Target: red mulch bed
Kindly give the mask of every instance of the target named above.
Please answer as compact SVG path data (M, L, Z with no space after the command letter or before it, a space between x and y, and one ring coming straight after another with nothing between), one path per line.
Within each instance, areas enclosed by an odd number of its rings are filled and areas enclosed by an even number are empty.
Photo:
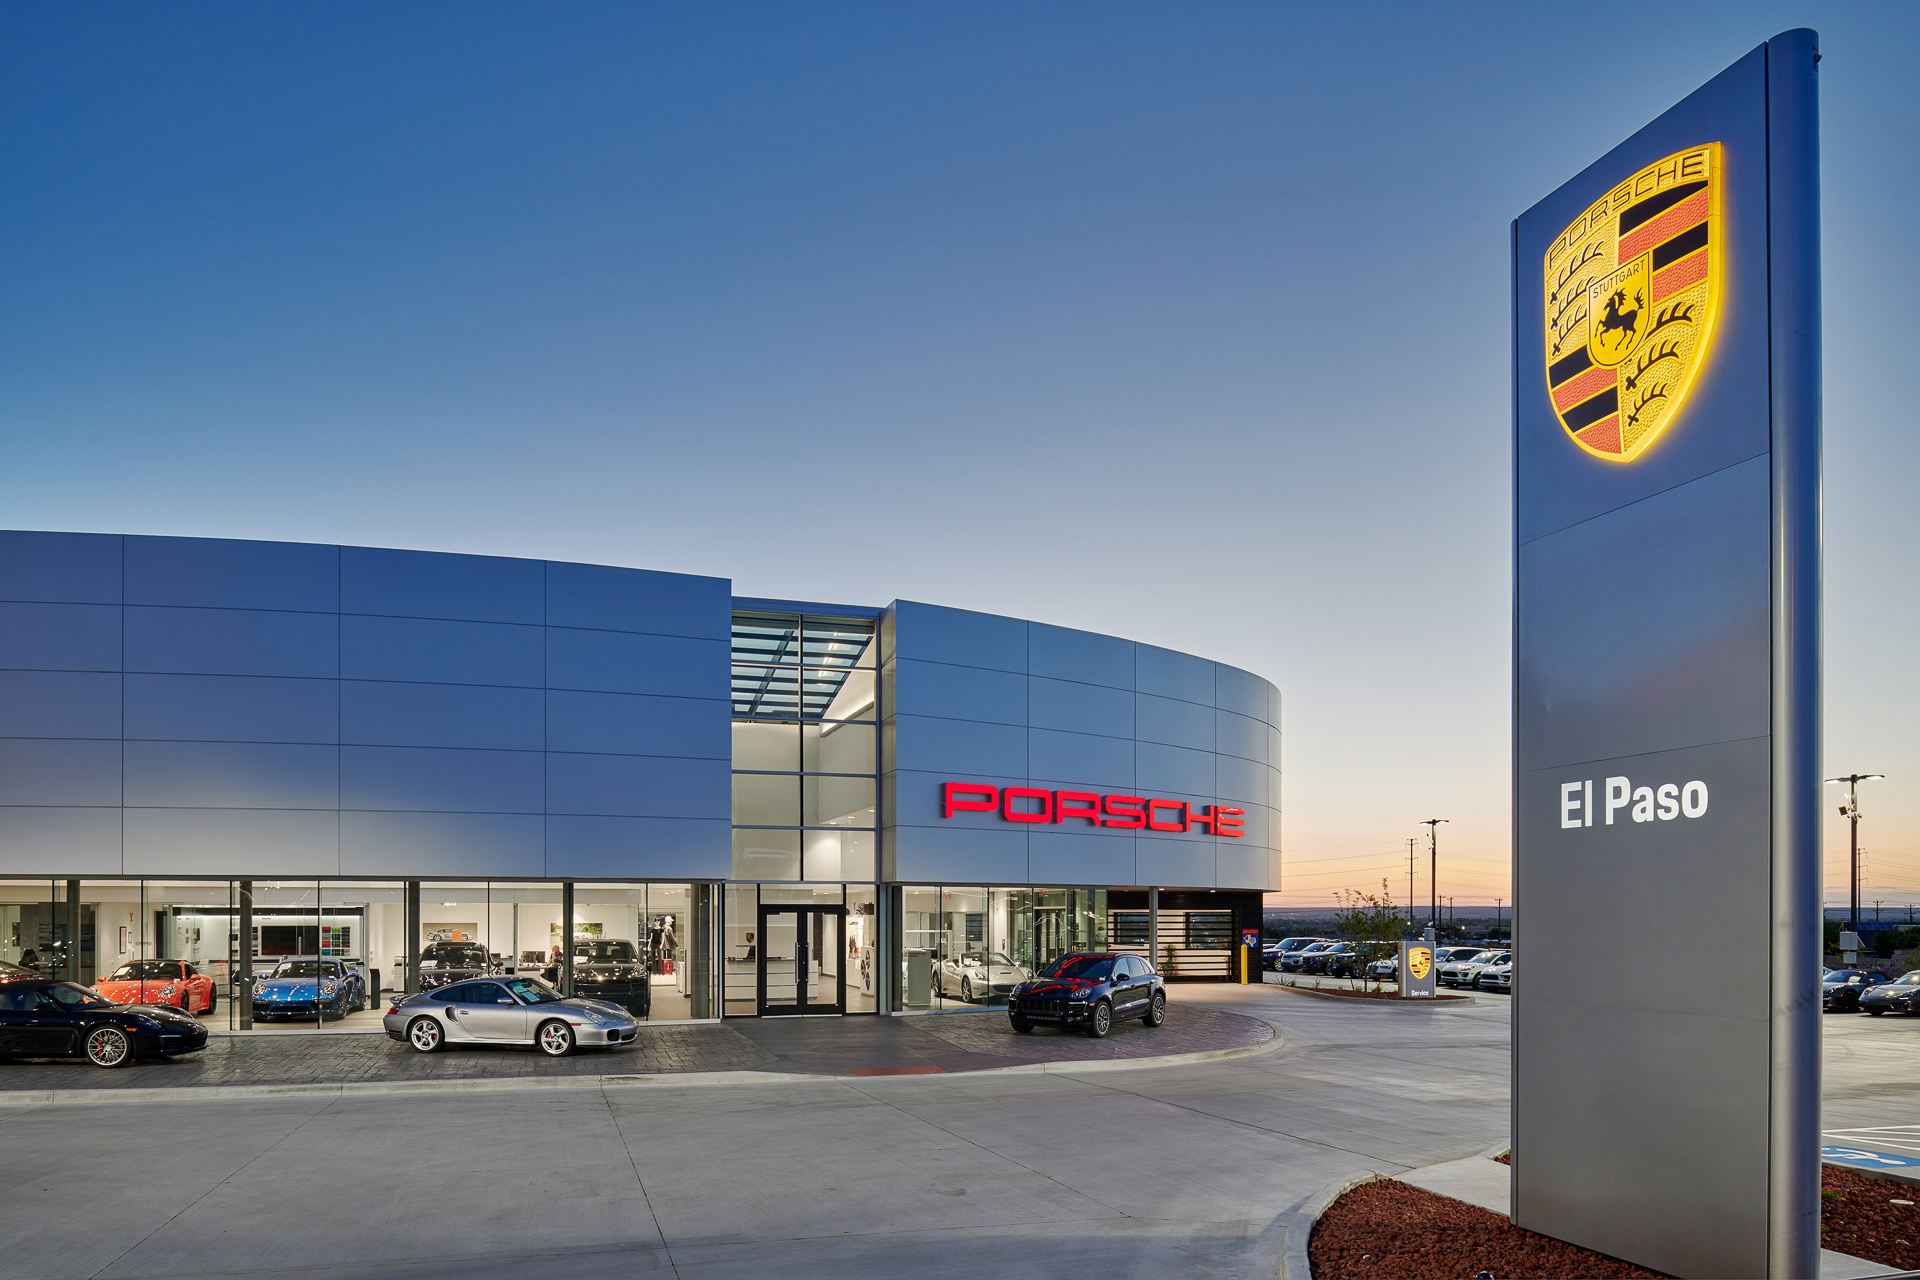
M1495 1162L1510 1166L1511 1164L1511 1156L1510 1152L1505 1152L1493 1158Z
M1920 1187L1887 1180L1874 1180L1833 1165L1822 1166L1822 1247L1906 1270L1920 1269ZM1906 1205L1890 1203L1896 1200L1909 1201Z
M1607 1280L1617 1277L1658 1277L1662 1274L1512 1226L1507 1217L1385 1178L1361 1185L1342 1195L1317 1221L1310 1236L1309 1255L1315 1280L1468 1280L1486 1270L1502 1280ZM1888 1180L1876 1180L1837 1166L1823 1165L1822 1247L1905 1270L1920 1270L1920 1187ZM1510 1154L1495 1159L1510 1165Z
M1506 1216L1385 1178L1357 1186L1339 1197L1316 1222L1307 1247L1315 1280L1471 1280L1484 1270L1503 1280L1615 1280L1621 1278L1664 1280L1659 1273L1513 1226Z

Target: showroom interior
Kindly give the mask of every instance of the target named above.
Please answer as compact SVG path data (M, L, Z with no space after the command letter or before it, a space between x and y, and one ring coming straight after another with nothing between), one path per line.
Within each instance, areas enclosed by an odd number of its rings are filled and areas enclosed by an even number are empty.
M571 992L607 992L646 1021L951 1011L1003 1004L1007 987L1068 950L1111 947L1147 955L1173 980L1236 981L1240 929L1259 929L1261 892L1278 887L1279 691L1223 664L1111 637L906 601L882 608L737 598L726 579L490 557L226 540L0 533L0 960L87 984L137 972L177 978L176 1002L223 1030L375 1027L384 1002L469 972L531 973ZM350 1007L275 1015L257 994L282 964L338 961ZM1153 823L1021 809L1012 795L1154 800ZM952 782L1009 792L993 812L943 812L940 788Z

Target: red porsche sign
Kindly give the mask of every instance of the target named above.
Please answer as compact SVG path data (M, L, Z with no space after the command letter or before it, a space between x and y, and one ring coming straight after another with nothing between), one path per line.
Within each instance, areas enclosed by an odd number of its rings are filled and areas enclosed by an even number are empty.
M942 817L951 818L957 812L998 812L1003 821L1058 824L1080 819L1093 826L1120 829L1145 829L1162 832L1186 832L1195 826L1216 836L1243 837L1245 809L1215 805L1199 810L1180 800L1019 787L1000 788L989 784L947 782L942 784Z

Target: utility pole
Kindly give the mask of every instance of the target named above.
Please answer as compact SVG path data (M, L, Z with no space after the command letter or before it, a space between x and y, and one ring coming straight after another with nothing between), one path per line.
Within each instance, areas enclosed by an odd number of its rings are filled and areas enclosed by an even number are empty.
M1496 940L1502 933L1502 910L1504 899L1496 896L1496 925L1495 934Z
M1839 811L1850 820L1850 912L1848 927L1849 931L1857 931L1860 912L1860 852L1858 842L1858 825L1860 817L1857 798L1857 783L1865 780L1882 779L1886 775L1872 774L1866 775L1854 774L1825 780L1829 784L1846 783L1849 787L1849 800Z
M1874 920L1877 924L1880 919L1880 909L1882 904L1882 900L1874 900Z
M1439 923L1437 885L1437 826L1450 821L1445 819L1427 819L1419 824L1429 826L1430 850L1430 892L1431 896L1430 915L1430 924L1437 929Z
M1408 857L1409 895L1408 926L1411 930L1415 923L1415 838L1408 838Z

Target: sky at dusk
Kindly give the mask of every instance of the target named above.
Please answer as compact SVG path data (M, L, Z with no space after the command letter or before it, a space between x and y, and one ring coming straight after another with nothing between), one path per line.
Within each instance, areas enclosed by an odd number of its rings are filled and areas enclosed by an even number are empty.
M0 291L0 495L6 527L321 541L589 561L730 576L739 594L867 604L914 599L1050 621L1200 653L1259 672L1284 690L1285 888L1271 903L1313 905L1340 888L1406 886L1406 840L1442 816L1440 893L1467 905L1509 896L1509 221L1758 42L1796 25L1822 31L1826 278L1827 772L1885 772L1863 795L1870 899L1920 903L1920 669L1916 669L1919 436L1907 382L1920 274L1911 222L1920 202L1920 6L1883 4L1511 5L332 4L10 5L0 16ZM1844 861L1829 857L1829 900L1844 893ZM1830 795L1828 849L1845 853Z

